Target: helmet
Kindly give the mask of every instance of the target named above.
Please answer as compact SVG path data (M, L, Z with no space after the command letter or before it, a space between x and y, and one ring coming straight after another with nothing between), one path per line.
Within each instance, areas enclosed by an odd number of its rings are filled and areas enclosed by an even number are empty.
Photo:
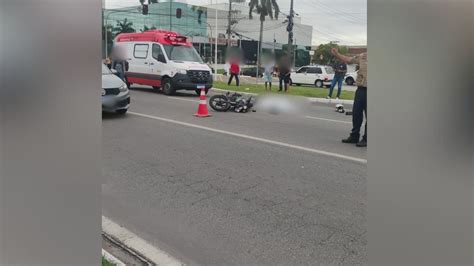
M341 104L337 104L336 107L335 111L341 113L345 113L344 106Z

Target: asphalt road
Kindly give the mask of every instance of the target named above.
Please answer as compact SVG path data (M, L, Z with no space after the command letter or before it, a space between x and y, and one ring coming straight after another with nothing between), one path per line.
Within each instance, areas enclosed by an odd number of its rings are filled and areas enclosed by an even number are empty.
M170 97L144 89L131 90L132 102L130 113L125 116L103 115L103 171L107 181L103 186L103 214L148 241L160 247L188 264L225 265L367 264L366 164L349 158L366 159L366 149L342 144L339 139L347 136L350 129L350 117L335 113L331 106L308 104L297 114L273 115L262 112L244 114L230 113L213 113L213 118L194 118L198 98L193 94L182 94ZM341 158L336 155L346 156L350 159Z

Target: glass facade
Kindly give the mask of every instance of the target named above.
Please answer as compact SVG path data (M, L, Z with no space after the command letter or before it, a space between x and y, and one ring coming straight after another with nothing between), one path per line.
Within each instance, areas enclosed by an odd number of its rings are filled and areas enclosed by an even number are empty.
M183 3L171 2L163 2L149 5L148 15L142 15L141 6L137 6L117 9L108 9L104 10L104 24L108 30L112 30L112 36L120 32L124 28L121 24L126 19L132 31L138 32L153 28L174 31L187 36L199 36L208 37L207 9L203 7L188 5ZM177 9L181 9L181 18L176 17Z
M104 51L104 55L109 54L113 44L113 40L117 34L123 31L130 32L140 32L149 29L158 29L174 31L186 36L190 37L194 44L194 46L205 62L214 63L214 40L212 35L216 35L214 16L214 9L209 10L205 7L190 5L173 1L165 2L148 5L148 15L143 15L139 5L131 7L104 10L104 25L108 32L107 37L107 41L103 40L103 47L108 46L107 52ZM257 52L258 42L255 40L237 40L234 45L241 46L244 52L244 56L245 64L254 65L257 60ZM226 35L219 33L224 36L218 38L219 43L218 48L218 64L224 64L226 51L227 47L226 42ZM303 65L309 63L306 57L307 52L303 47L299 47L298 51L295 55L297 65ZM223 13L219 16L220 22L227 23L227 16L224 11L218 11ZM175 17L179 8L181 11L181 18ZM277 56L284 50L276 49ZM268 52L272 49L263 48L263 52ZM208 22L208 12L210 12L210 17ZM225 28L225 24L218 29Z

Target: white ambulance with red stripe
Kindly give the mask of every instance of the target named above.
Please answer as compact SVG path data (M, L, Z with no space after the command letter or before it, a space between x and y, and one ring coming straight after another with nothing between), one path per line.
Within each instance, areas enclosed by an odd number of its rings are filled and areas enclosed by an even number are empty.
M156 89L161 89L165 94L170 95L174 94L178 90L191 90L195 91L199 94L199 88L204 86L207 92L212 86L213 81L212 72L208 65L204 63L192 44L186 37L173 32L161 30L152 30L139 33L124 33L120 34L116 37L114 45L119 46L121 50L125 51L129 67L125 75L128 86L132 84L149 85Z

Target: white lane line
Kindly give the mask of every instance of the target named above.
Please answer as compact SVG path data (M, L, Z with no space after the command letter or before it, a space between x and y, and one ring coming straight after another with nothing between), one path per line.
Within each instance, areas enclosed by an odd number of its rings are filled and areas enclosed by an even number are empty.
M157 265L163 265L178 266L185 265L165 252L147 242L135 234L104 216L102 216L102 230L107 234L112 236L126 246L135 250L139 252L147 258Z
M132 112L129 112L129 114L146 118L167 122L184 126L196 128L213 132L229 135L261 142L272 144L285 147L314 153L333 157L347 160L365 164L368 163L366 159L359 158L331 152L290 144L282 142L265 139L261 138L232 132L189 123L174 120L161 117Z
M106 250L102 249L102 256L108 261L116 265L117 266L126 266L126 264L121 261L114 256L108 252Z
M332 122L343 123L348 124L352 124L352 122L345 121L339 120L337 120L322 118L310 116L304 116L307 118L317 120L327 121Z
M168 97L166 98L172 99L184 101L194 102L199 103L199 100L193 100L184 98L174 97Z

